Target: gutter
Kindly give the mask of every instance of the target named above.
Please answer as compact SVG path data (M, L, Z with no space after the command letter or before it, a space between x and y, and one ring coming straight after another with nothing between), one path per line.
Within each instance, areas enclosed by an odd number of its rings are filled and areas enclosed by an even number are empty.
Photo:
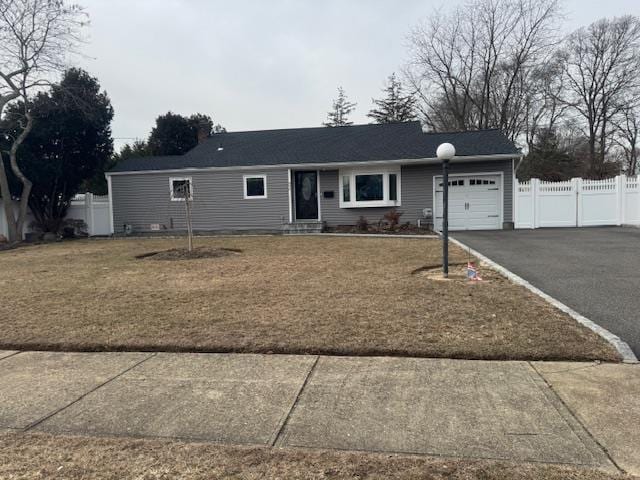
M397 164L404 165L437 164L441 164L440 160L434 157L414 159L379 160L371 161L347 162L311 163L284 164L266 165L231 166L219 167L189 167L168 169L110 172L104 173L107 177L111 176L143 174L198 172L245 170L253 170L290 169L301 168L299 169L311 168L327 170L331 170L342 167L364 166ZM456 163L488 161L511 160L518 157L522 160L523 154L495 154L493 155L481 155L453 157L450 163Z

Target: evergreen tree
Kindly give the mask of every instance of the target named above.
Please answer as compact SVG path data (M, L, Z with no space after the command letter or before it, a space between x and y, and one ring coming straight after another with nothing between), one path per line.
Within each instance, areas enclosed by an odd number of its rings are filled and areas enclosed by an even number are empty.
M33 183L28 203L38 225L44 231L55 232L59 231L73 196L81 190L83 184L105 168L113 152L110 123L113 117L113 109L106 92L102 91L98 80L83 70L73 68L66 71L60 83L53 85L49 92L41 92L32 100L33 129L19 148L22 170ZM17 124L24 106L17 102L8 110L5 119L6 134L10 137L21 129ZM21 188L16 178L11 176L15 194L19 194Z
M142 157L152 155L146 142L142 140L135 140L133 143L122 146L119 152L113 154L99 171L91 178L86 180L82 185L80 192L90 192L97 195L106 195L108 190L105 173L113 168L119 162L131 157Z
M528 154L523 161L522 165L518 169L518 179L522 181L532 178L536 178L546 181L562 181L581 176L584 169L584 161L580 158L579 150L572 149L563 144L562 139L557 135L555 131L546 129L541 131Z
M119 152L112 155L102 171L98 172L93 178L84 183L83 190L102 195L107 193L107 186L103 173L109 170L121 161L133 157L144 157L170 155L182 155L197 145L198 141L198 133L201 129L207 136L220 133L226 133L226 129L220 124L214 124L210 116L198 113L192 115L188 117L168 112L167 114L158 116L156 120L156 124L147 140L137 140L130 144L123 145Z
M382 99L372 99L375 106L367 115L377 123L381 124L386 123L405 122L415 120L417 116L415 110L416 100L411 94L405 94L401 83L397 78L394 72L388 79L387 86L382 90L386 93L386 97Z
M357 104L349 101L342 87L338 87L338 97L333 102L333 107L332 111L328 112L327 121L323 123L324 126L329 127L335 127L348 126L353 124L353 122L349 121L348 117L353 111Z
M180 155L185 153L195 147L198 143L198 131L203 128L208 136L214 131L214 127L212 119L207 115L197 113L188 117L168 112L167 114L158 116L156 120L156 124L151 133L147 143L152 155L160 156L167 155Z

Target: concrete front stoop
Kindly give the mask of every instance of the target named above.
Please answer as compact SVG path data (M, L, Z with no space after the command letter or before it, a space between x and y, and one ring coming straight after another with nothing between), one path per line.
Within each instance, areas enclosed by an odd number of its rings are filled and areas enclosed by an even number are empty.
M288 223L283 225L282 229L284 234L298 234L321 233L324 229L324 222L320 221L297 221L299 222Z

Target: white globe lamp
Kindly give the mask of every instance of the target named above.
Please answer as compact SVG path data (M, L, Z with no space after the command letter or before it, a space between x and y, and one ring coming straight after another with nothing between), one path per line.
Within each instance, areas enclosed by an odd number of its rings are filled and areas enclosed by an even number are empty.
M455 155L456 151L454 146L450 143L443 143L438 146L436 153L438 160L451 160Z

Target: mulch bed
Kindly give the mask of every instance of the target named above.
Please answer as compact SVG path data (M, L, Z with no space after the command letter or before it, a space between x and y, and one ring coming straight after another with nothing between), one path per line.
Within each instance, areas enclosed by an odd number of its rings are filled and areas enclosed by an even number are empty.
M190 251L186 248L175 248L162 251L150 252L134 256L137 259L168 260L186 260L195 259L218 258L233 255L237 255L243 251L239 249L219 248L215 248L204 246L196 247Z
M360 228L356 226L343 225L332 227L326 227L323 232L330 233L341 233L364 234L377 234L400 235L436 235L437 233L430 229L411 224L400 224L393 228L386 224L374 224L372 225L368 225L367 228Z

